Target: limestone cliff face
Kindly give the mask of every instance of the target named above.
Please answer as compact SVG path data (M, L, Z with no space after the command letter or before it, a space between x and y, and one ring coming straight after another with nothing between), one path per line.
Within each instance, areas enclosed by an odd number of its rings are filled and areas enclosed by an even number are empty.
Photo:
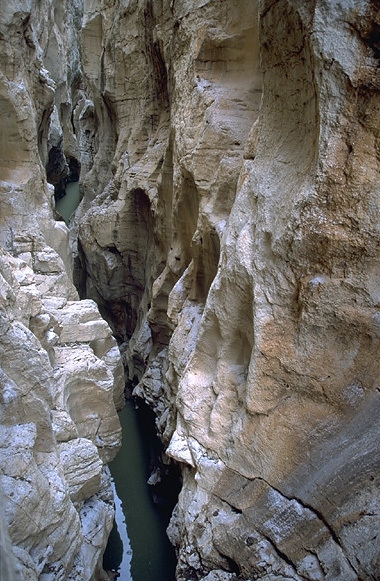
M123 10L118 9L111 13L103 3L92 4L83 33L85 37L98 34L96 45L104 48L83 68L95 103L100 89L92 84L97 62L102 82L102 111L107 108L107 116L96 110L97 119L113 119L117 143L112 165L114 175L87 211L86 197L79 212L79 242L86 280L81 280L84 295L95 299L111 323L122 348L129 379L138 385L135 391L149 401L157 411L160 432L168 443L174 426L174 400L183 366L193 348L207 296L218 267L221 240L234 199L245 146L253 124L257 118L261 97L261 78L259 67L257 5L251 2L241 2L237 12L231 2L202 2L191 7L184 3L126 2ZM101 156L96 155L91 173L99 173ZM91 178L83 176L86 188Z
M28 581L69 579L74 580L96 579L101 569L101 559L113 521L113 500L106 463L115 455L120 443L120 427L114 403L119 405L124 385L120 356L109 326L100 316L96 305L92 300L80 301L72 280L73 259L67 227L54 219L54 187L46 182L46 170L54 154L63 160L59 179L69 174L69 137L65 158L62 147L65 122L58 123L58 108L66 113L71 101L69 90L79 70L78 45L75 40L82 18L78 5L70 3L72 9L65 14L62 2L19 2L2 6L0 18L0 125L0 439L0 521L1 537L0 578ZM54 150L50 140L58 127L60 136L55 135Z
M96 0L20 2L17 10L5 8L2 15L1 90L2 139L0 231L4 277L5 347L8 359L17 346L43 355L44 364L30 355L28 369L12 375L13 364L3 369L33 408L36 397L46 411L33 420L6 417L4 442L17 442L19 426L26 424L20 472L59 474L66 492L63 510L71 531L79 530L78 511L89 496L105 509L107 502L99 493L100 461L110 457L116 441L110 399L104 392L89 401L84 383L87 367L94 371L94 384L110 385L104 364L111 361L109 329L95 317L94 299L118 339L129 384L156 410L158 431L170 457L182 465L183 487L168 531L178 550L177 580L284 579L322 581L371 580L379 576L379 399L377 354L379 343L379 178L379 6L376 0L321 1L274 0L161 0ZM72 262L66 227L52 220L52 187L46 184L44 170L58 197L65 181L79 178L83 200L71 222ZM64 578L86 545L74 535L70 550L58 539L53 552ZM10 527L11 539L43 567L53 562L49 552ZM108 442L103 449L90 421L80 412L96 400L104 411L101 439ZM75 389L63 366L73 360L80 387ZM44 379L32 391L25 371L33 378L33 361ZM101 335L86 335L83 326L91 320ZM79 482L72 465L88 459ZM67 275L71 270L83 301L81 305ZM51 519L39 527L49 532Z
M157 414L157 426L172 458L183 464L183 487L169 532L179 551L178 579L200 578L207 570L224 569L226 573L212 573L211 578L314 579L372 579L378 574L378 362L378 169L378 47L379 5L375 2L283 2L125 2L113 14L107 4L92 4L84 31L93 59L88 58L87 78L101 78L103 130L113 120L115 143L111 181L79 221L79 238L86 270L85 291L110 319L123 348L125 364L136 392L153 405Z
M379 15L377 3L262 2L260 6L260 37L263 92L256 151L248 152L240 173L237 193L224 237L218 271L209 292L195 348L181 378L177 394L178 420L168 452L190 465L178 507L176 539L184 538L193 551L182 551L182 562L199 571L199 562L214 566L218 561L249 578L336 579L373 579L378 575L379 496L378 350L378 219L378 119L379 89L378 50L375 39Z

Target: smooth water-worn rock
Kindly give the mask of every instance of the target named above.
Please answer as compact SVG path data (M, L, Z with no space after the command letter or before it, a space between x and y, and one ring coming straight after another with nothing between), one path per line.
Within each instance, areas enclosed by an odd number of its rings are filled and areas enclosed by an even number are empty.
M378 227L373 219L378 196L377 130L373 124L378 105L377 50L369 38L379 14L371 4L316 3L313 8L297 2L267 3L260 6L261 60L264 86L256 152L246 155L222 247L219 268L208 295L195 349L181 378L177 395L178 420L168 453L195 468L187 475L175 519L179 524L175 539L187 538L181 556L182 564L196 570L224 561L224 566L245 576L304 579L370 579L379 569L377 542L379 517L378 476L379 459L378 392L375 379L379 372L375 354L378 347L376 294Z
M7 447L0 448L7 471L3 501L16 556L33 580L54 565L56 578L79 578L86 561L94 572L111 516L106 475L95 456L106 462L117 451L118 431L112 399L120 406L123 380L115 344L108 327L98 316L97 306L119 342L129 387L155 410L157 430L168 450L164 462L176 461L182 468L182 490L168 530L178 552L177 579L247 579L371 580L378 576L379 491L378 246L379 6L371 0L323 1L167 0L57 2L45 0L3 9L0 26L0 117L4 136L0 144L0 243L2 247L1 320L2 375L8 400L3 412L4 442L20 441L22 453L11 466ZM54 196L59 198L66 180L78 180L82 201L68 225L53 221ZM9 495L12 487L7 479L17 478L17 491L30 500L29 514L38 513L38 501L45 493L52 517L42 514L39 541L31 523L23 521ZM71 463L74 459L90 479L76 484ZM102 523L104 534L90 540L91 522ZM61 538L62 515L71 534Z
M168 455L183 465L183 488L168 532L179 551L178 580L204 576L207 570L222 569L245 578L370 579L378 569L378 432L377 347L377 221L378 173L377 138L378 85L377 8L371 2L290 2L216 2L134 3L112 17L110 10L103 15L100 3L92 14L92 35L103 34L104 92L117 121L118 137L113 163L116 174L79 223L79 236L87 273L86 292L100 304L124 346L124 360L136 393L145 398L157 412L157 427L168 447ZM94 80L94 68L84 73Z

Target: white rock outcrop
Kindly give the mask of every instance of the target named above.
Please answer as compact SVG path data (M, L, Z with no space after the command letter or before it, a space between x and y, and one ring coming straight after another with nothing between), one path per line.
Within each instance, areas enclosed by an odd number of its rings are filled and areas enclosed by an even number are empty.
M88 580L98 578L102 570L102 556L113 522L114 508L107 462L114 457L120 445L120 426L115 406L120 404L124 386L120 356L109 327L92 301L81 302L72 281L73 273L72 245L68 228L54 217L53 187L47 183L45 168L49 155L47 140L50 116L55 98L64 99L63 83L67 81L69 67L61 58L64 51L71 53L71 72L75 73L75 42L70 48L68 35L75 37L74 14L80 10L79 3L73 3L65 18L57 2L20 2L3 6L0 16L0 122L1 126L0 157L0 473L1 504L0 517L1 536L0 575L2 579L29 581Z
M2 464L5 512L18 561L33 581L40 575L79 579L87 561L94 572L105 534L86 536L98 529L87 522L110 522L105 470L98 469L114 455L119 437L112 399L119 405L122 388L121 369L109 328L98 316L96 304L118 338L129 385L156 410L156 424L169 458L181 464L183 487L168 530L178 552L177 580L206 579L345 581L376 579L380 568L378 546L379 524L379 237L379 6L375 1L225 0L128 1L75 0L67 10L57 0L19 1L17 11L7 6L0 15L0 119L6 138L0 141L1 361L4 387ZM52 220L53 188L60 196L65 180L79 177L82 200L69 228ZM44 497L54 517L29 522L10 496L13 489L26 501L29 515L38 514L38 500ZM91 479L77 485L71 463L75 459ZM62 518L71 532L62 538ZM79 301L71 277L85 301ZM21 442L19 456L12 442Z
M112 496L105 465L115 454L120 444L120 428L113 399L114 385L118 394L120 389L109 366L95 355L89 344L104 341L104 326L108 331L108 341L113 341L109 328L100 317L95 305L91 303L93 333L73 332L65 346L60 346L60 334L65 327L63 319L70 319L73 301L66 300L77 294L63 271L45 272L46 277L66 277L66 296L51 297L51 282L45 283L39 269L36 273L23 261L2 250L0 258L1 286L1 324L0 357L1 362L0 451L1 483L3 494L3 507L20 579L90 579L97 569L113 520ZM88 563L82 549L93 541L86 537L85 524L88 519L96 522L102 542L92 549L91 559ZM31 252L32 264L48 263L57 255L50 247L47 253L38 250L38 263ZM89 305L85 305L83 319L88 318ZM62 291L65 287L61 284L53 287ZM85 519L82 511L88 505Z

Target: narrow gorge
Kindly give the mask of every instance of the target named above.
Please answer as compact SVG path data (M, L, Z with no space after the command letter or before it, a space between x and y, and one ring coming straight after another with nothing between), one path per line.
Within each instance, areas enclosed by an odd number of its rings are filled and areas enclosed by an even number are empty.
M380 356L380 1L374 0L16 0L1 3L0 20L0 581L109 581L103 558L114 521L115 508L109 467L121 446L120 412L127 394L150 408L160 446L152 479L166 487L165 474L173 474L181 489L166 532L176 551L176 581L380 581ZM79 196L66 216L61 205L68 193Z

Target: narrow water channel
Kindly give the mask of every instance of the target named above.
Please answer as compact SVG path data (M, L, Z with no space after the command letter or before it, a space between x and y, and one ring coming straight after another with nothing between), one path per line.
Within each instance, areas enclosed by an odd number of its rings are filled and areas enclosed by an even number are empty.
M115 523L104 557L103 569L118 571L120 581L175 581L175 553L165 533L168 522L168 512L154 503L151 488L147 483L149 476L150 444L142 436L133 401L127 400L125 407L119 414L123 432L122 446L117 456L109 465L113 481L116 508Z
M112 485L115 499L115 522L104 557L103 566L105 570L118 572L118 581L175 581L175 570L176 560L174 550L166 534L171 509L175 506L173 500L178 493L178 480L173 484L173 479L168 481L168 490L164 490L162 483L155 503L153 499L154 489L146 483L150 475L152 451L157 443L152 416L144 412L142 404L138 414L133 400L128 399L124 408L119 414L122 430L122 446L116 457L109 465L113 481ZM66 184L66 195L56 202L56 210L67 223L80 202L79 181ZM158 452L154 450L153 456Z
M58 213L64 220L67 225L72 214L78 206L80 202L80 198L79 181L72 182L68 183L65 187L66 195L61 198L57 200L55 206Z

